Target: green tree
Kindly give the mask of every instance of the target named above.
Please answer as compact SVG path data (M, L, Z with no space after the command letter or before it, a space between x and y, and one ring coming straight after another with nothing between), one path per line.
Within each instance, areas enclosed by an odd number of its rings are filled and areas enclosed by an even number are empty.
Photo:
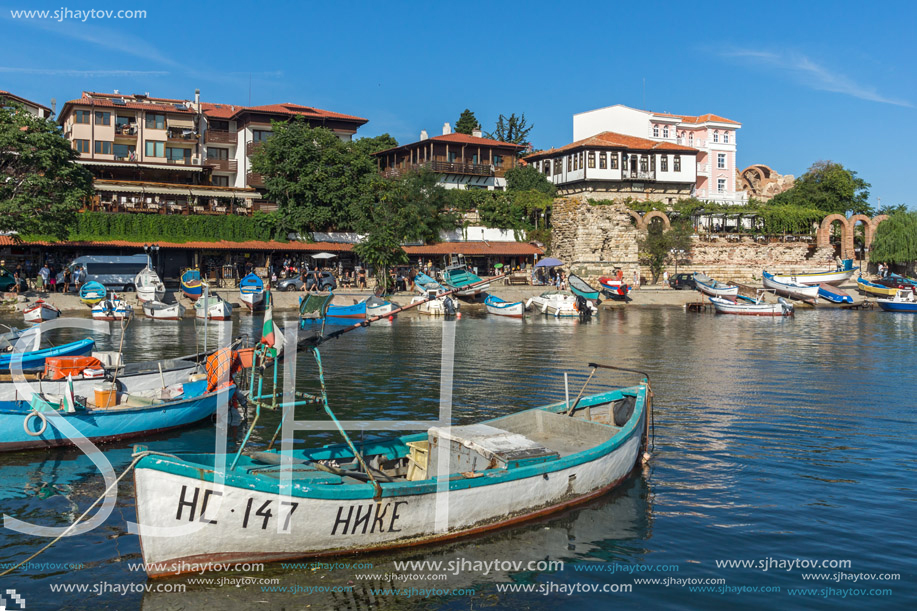
M556 194L556 188L548 179L544 174L531 165L522 166L520 165L506 171L505 176L507 184L507 191L525 191L534 190L552 197Z
M908 264L917 260L917 211L906 211L900 210L893 213L879 224L876 230L870 250L870 259L875 262L883 262L899 264Z
M808 171L797 179L792 188L775 196L771 201L771 205L790 205L799 208L816 208L827 214L872 214L872 209L868 202L870 184L858 177L856 172L845 168L842 164L829 161L818 161L811 166Z
M692 246L691 235L692 231L688 222L680 221L672 224L671 229L665 231L662 223L658 221L649 223L646 236L638 240L638 255L640 262L648 266L652 274L652 283L656 283L666 264L674 260L672 250L690 253Z
M93 194L92 175L83 167L74 162L79 156L53 121L35 117L15 103L8 107L0 108L0 231L12 231L21 234L44 235L65 238L75 221L76 215L84 200Z
M301 117L288 122L274 122L272 136L252 155L252 171L264 175L268 199L277 202L284 227L303 233L311 231L353 227L363 207L371 200L375 184L381 181L375 162L367 152L372 146L368 143L360 144L343 141L330 130L323 128L311 128Z
M365 137L354 141L354 148L368 155L381 151L397 147L398 143L396 139L387 133L374 137Z
M534 125L528 125L524 113L518 118L514 113L507 117L502 114L500 114L493 132L487 134L487 137L493 139L514 144L528 144L528 135L534 127Z
M479 128L480 125L472 111L466 108L461 114L455 125L455 132L464 134L471 135L474 130Z

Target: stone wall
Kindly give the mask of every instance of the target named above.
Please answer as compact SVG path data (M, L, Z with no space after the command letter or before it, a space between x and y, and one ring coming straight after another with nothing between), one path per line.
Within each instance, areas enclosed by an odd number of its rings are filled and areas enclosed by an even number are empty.
M638 264L637 240L643 233L637 226L639 216L631 212L622 204L592 205L579 198L563 198L554 201L552 221L552 255L566 263L568 272L577 274L593 284L602 276L611 276L616 267L623 268L626 280L631 281L635 270L639 270L642 284L652 280L649 268ZM742 242L734 243L722 241L711 242L695 240L690 256L678 262L678 272L704 272L717 279L759 283L762 270L789 272L815 271L833 268L835 251L832 247L818 248L812 244L793 242L757 243L746 237ZM668 268L670 275L675 273L674 261Z

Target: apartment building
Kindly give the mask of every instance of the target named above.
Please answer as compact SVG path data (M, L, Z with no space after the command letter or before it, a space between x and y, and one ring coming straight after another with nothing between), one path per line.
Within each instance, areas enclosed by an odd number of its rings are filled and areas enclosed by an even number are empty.
M10 103L16 103L22 106L31 114L40 118L49 118L52 113L51 109L45 106L3 90L0 90L0 106L4 107L10 105Z
M559 148L534 153L525 157L525 161L543 173L557 188L560 196L581 194L594 199L621 199L630 198L671 203L692 193L696 182L697 150L671 142L663 142L608 131L592 135Z
M691 195L705 201L728 203L744 203L747 199L746 192L736 188L736 172L737 130L742 127L739 122L712 114L696 116L653 112L631 108L620 104L573 115L573 139L580 140L609 131L663 143L689 147L697 150L696 169L696 179Z
M326 126L342 137L349 140L366 119L293 104L248 107L201 102L199 92L190 100L152 97L148 94L126 94L83 92L81 98L65 102L58 120L66 136L80 155L78 162L93 172L96 192L91 208L104 211L194 214L249 214L257 210L271 210L277 207L263 200L263 179L249 171L251 155L259 144L270 136L271 120L288 120L294 116L304 116L311 126Z
M505 172L517 165L517 155L525 146L484 138L480 130L475 130L472 135L453 133L449 123L445 123L441 134L430 138L424 129L419 141L375 153L379 169L385 176L396 176L405 172L422 168L430 169L440 175L440 186L451 189L472 189L505 190L506 185Z

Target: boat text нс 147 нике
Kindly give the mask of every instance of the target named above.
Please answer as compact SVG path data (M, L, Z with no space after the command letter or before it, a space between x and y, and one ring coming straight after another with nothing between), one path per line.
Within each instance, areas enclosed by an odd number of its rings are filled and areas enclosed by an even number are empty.
M135 495L143 561L150 577L188 572L192 563L270 561L397 548L458 538L540 517L600 496L620 484L637 465L648 441L652 394L646 376L639 385L584 396L585 384L576 400L556 403L469 425L429 428L426 432L355 445L340 427L346 443L311 449L238 453L230 466L225 454L195 454L179 457L150 452L140 457L135 470ZM337 422L322 391L324 410Z

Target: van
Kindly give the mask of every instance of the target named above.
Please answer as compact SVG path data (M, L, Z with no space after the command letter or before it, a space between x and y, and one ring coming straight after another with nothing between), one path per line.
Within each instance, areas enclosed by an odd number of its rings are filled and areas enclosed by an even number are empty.
M148 254L139 254L127 256L83 256L77 258L68 266L72 274L80 265L84 268L87 274L83 282L97 281L109 289L119 291L135 290L134 283L136 275L147 267L151 267L151 260Z

